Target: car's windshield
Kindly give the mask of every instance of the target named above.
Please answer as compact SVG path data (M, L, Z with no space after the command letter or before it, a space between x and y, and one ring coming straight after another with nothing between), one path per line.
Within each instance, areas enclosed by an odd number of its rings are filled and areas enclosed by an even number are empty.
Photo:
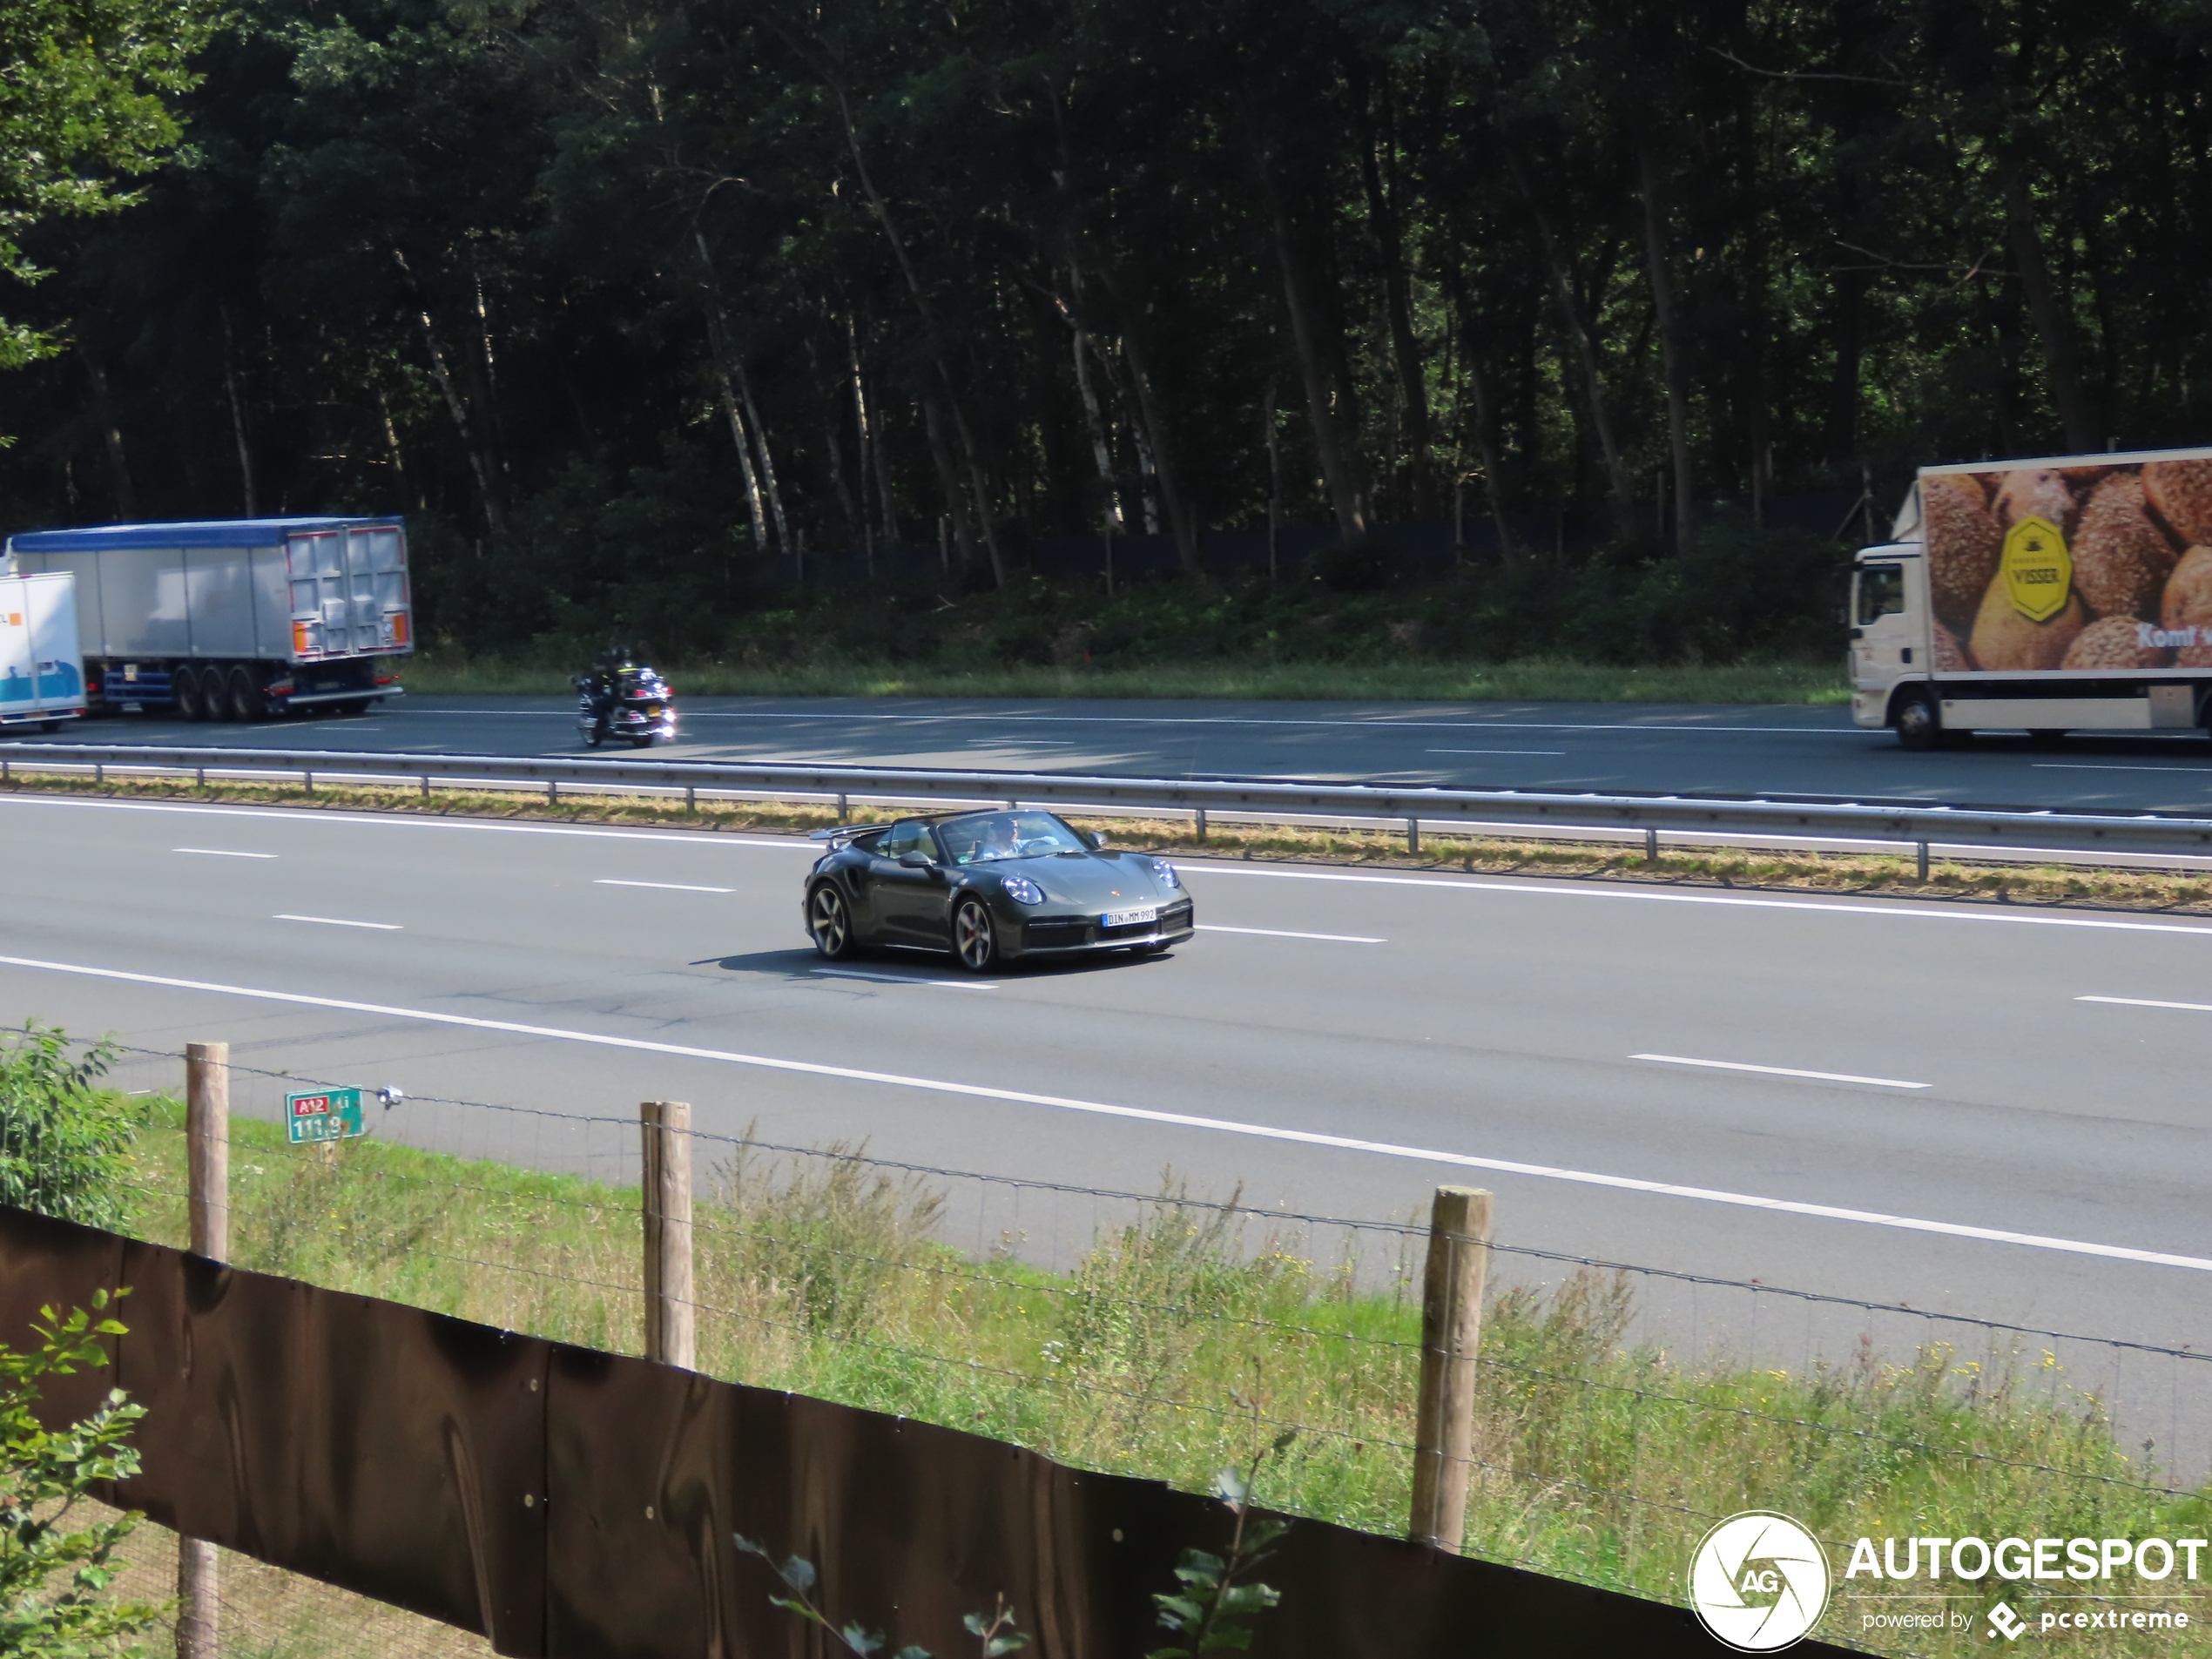
M1015 812L978 814L939 823L936 832L953 863L961 865L1088 850L1077 834L1051 813Z

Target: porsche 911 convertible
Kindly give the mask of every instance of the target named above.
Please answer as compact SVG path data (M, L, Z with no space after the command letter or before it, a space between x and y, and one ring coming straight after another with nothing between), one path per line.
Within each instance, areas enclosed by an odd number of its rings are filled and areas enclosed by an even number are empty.
M1188 940L1194 932L1193 905L1169 860L1135 851L1106 851L1103 834L1077 831L1049 812L1015 809L909 818L891 824L815 832L831 846L808 874L804 903L805 925L819 954L835 961L876 945L947 950L967 970L984 974L1010 961L1118 950L1152 955Z

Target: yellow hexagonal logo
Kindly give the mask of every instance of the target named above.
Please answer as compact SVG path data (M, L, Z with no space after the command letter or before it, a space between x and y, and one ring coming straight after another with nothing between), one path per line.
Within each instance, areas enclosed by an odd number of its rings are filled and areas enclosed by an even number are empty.
M2011 599L2022 616L2039 624L2056 616L2067 604L2073 576L2072 558L2061 529L2044 517L2032 515L2015 524L2005 536L2000 568Z

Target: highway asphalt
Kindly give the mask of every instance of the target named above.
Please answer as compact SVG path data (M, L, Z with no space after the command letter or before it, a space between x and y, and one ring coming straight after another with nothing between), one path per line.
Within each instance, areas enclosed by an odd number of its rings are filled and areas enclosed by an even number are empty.
M1494 1190L1501 1242L1533 1249L2163 1345L2212 1348L2212 1097L2202 1084L2212 1022L2212 923L2151 916L1231 864L1185 866L1204 932L1170 957L963 977L935 957L887 957L829 973L806 948L798 914L807 844L778 838L0 796L15 871L0 956L0 1019L35 1017L163 1049L221 1038L241 1065L407 1091L383 1130L453 1150L617 1172L633 1155L637 1100L687 1098L703 1130L803 1145L865 1140L873 1155L987 1174L1149 1192L1170 1166L1197 1192L1356 1217L1404 1219L1442 1182ZM1743 1298L1659 1282L1643 1289L1673 1318L1719 1320L1743 1352L1842 1357L1858 1329L1905 1346L1932 1333L1916 1320L1794 1309L1747 1332ZM2124 1420L2204 1460L2197 1366L2129 1359L2119 1386ZM1046 1255L1086 1238L1096 1206L1036 1193L1014 1231ZM446 1106L433 1096L610 1119L588 1134L547 1117ZM1555 1278L1558 1263L1507 1259L1504 1278ZM273 1111L279 1083L242 1089L241 1109ZM2104 1350L2066 1350L2095 1385Z
M1151 776L1272 777L1433 782L1476 787L1839 797L2069 808L2212 811L2212 746L2200 732L2084 736L2039 749L2023 735L1986 735L1966 749L1907 754L1887 732L1854 729L1844 707L1527 704L1429 705L1263 702L702 698L681 700L681 740L659 752L687 758L1105 772ZM298 718L260 725L199 725L128 714L65 728L60 740L507 754L583 752L568 698L415 696L354 718Z

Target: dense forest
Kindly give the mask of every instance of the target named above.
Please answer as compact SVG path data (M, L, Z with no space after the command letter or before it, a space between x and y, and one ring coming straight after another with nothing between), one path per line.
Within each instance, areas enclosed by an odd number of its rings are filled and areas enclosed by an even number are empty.
M428 625L478 644L569 632L613 590L672 640L757 601L765 573L853 550L886 575L948 553L978 588L1018 579L1033 538L1076 531L1160 534L1192 565L1207 529L1320 523L1356 546L1379 525L1580 504L1649 560L1689 555L1708 522L1690 503L1873 484L1885 506L1918 462L2212 440L2212 6L2207 0L247 0L173 103L185 145L126 212L26 232L27 256L53 273L0 296L0 315L51 331L65 348L0 381L0 500L8 524L395 509L412 516Z

